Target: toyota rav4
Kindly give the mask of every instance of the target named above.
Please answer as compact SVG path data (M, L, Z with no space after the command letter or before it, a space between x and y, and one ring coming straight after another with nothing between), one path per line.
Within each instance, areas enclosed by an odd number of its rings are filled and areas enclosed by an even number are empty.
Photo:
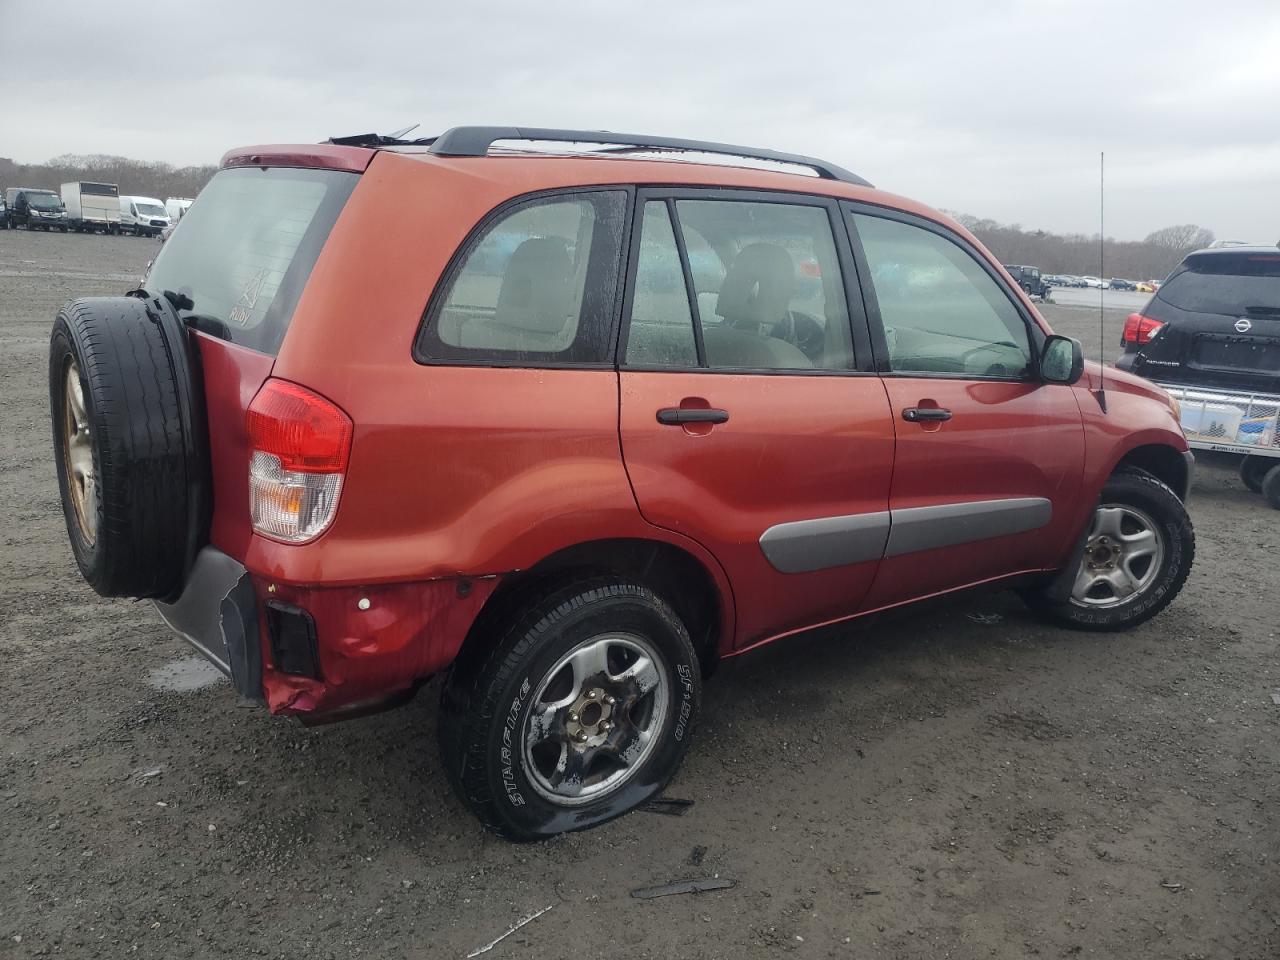
M704 679L718 660L812 629L971 587L1018 588L1031 607L1068 626L1111 631L1144 622L1175 599L1193 563L1194 533L1184 508L1191 458L1169 395L1135 376L1084 364L1079 343L1052 333L1022 290L969 233L948 218L818 159L711 143L573 131L465 127L413 143L374 136L232 150L131 295L71 301L53 325L49 370L54 447L68 534L82 575L103 596L153 598L162 617L271 712L327 721L398 703L433 675L444 675L438 740L454 787L487 826L520 839L598 824L647 800L666 785L691 741Z

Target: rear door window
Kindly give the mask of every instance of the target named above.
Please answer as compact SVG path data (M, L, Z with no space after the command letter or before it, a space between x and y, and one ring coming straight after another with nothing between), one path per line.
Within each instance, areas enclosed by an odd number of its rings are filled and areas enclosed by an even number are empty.
M334 224L357 181L358 174L326 170L283 168L234 168L216 173L160 252L142 285L156 296L169 292L185 298L179 314L192 319L197 329L239 345L270 354L277 353L309 275Z
M1280 318L1280 250L1273 254L1209 254L1190 258L1158 291L1157 298L1185 311L1242 317L1253 316Z
M645 203L629 321L625 361L629 367L705 367L715 370L850 370L853 365L850 321L830 217L824 205L746 200L680 199Z
M494 218L464 248L462 258L433 302L419 345L420 359L536 366L544 364L598 364L608 362L612 351L612 324L628 195L624 190L555 195L527 201Z

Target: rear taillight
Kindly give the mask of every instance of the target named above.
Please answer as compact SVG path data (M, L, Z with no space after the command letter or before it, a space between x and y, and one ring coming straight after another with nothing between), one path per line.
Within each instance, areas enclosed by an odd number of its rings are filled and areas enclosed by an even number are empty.
M1132 313L1126 319L1122 333L1122 344L1148 344L1166 324L1162 322L1138 313Z
M249 405L246 424L250 450L249 484L251 521L255 532L286 542L299 543L316 538L333 522L349 457L353 427L351 419L330 401L294 383L269 378Z

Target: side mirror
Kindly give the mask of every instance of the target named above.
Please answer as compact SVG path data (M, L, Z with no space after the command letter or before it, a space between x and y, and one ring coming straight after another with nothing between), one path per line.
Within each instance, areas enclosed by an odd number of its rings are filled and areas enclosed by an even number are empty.
M1046 340L1040 357L1040 370L1042 379L1048 383L1074 384L1082 377L1084 366L1083 350L1079 341L1061 335L1051 335Z

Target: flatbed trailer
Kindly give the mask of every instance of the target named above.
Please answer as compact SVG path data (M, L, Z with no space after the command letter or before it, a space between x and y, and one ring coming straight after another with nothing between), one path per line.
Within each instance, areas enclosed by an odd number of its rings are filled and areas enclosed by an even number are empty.
M1164 383L1158 384L1181 404L1181 425L1191 449L1241 455L1240 474L1242 480L1251 491L1263 494L1273 507L1280 509L1280 394L1203 388Z

